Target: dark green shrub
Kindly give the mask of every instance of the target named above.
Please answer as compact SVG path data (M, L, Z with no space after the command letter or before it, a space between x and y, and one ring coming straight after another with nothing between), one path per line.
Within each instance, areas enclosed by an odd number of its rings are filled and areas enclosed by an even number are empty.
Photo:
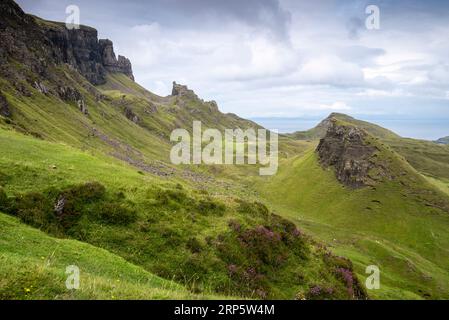
M197 207L200 213L207 215L211 214L212 215L222 216L225 212L226 210L226 206L222 203L209 198L205 199L203 199L199 201Z
M136 221L137 217L137 213L136 212L129 203L111 202L103 202L99 207L99 216L102 221L108 224L117 225L127 225L131 223Z
M187 241L186 245L187 249L188 249L193 253L199 253L201 252L203 248L201 243L195 238L191 238Z
M259 202L253 202L253 203L242 200L238 200L239 205L238 210L241 213L245 213L254 216L260 216L266 219L269 215L269 211L267 207L263 204Z
M9 200L7 196L5 191L4 191L2 187L0 187L0 211L7 212L9 207Z
M16 215L24 222L33 226L41 228L42 227L46 227L55 222L55 217L53 214L52 205L52 201L42 193L35 192L31 192L26 194L20 195L14 198L10 208L9 213Z
M101 184L97 182L90 182L78 185L68 188L61 193L68 199L78 200L76 201L86 203L89 202L93 202L97 200L100 200L104 198L106 193L106 188Z
M167 189L169 190L159 190L156 195L156 198L160 204L175 207L180 207L181 204L185 204L191 200L184 191L176 189L177 190L173 190Z
M88 205L104 200L106 195L106 190L104 186L97 182L90 182L88 183L82 184L70 187L61 192L57 198L55 204L55 209L57 218L62 227L67 230L76 225L83 215L88 209Z

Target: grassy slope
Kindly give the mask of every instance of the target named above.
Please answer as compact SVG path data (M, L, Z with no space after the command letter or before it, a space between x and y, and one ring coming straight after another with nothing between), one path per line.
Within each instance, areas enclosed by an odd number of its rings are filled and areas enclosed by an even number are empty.
M104 223L95 218L95 211L86 211L77 224L66 233L72 237L105 249L152 273L184 284L196 292L206 294L217 292L230 296L240 295L261 298L267 291L272 298L294 298L298 293L307 294L310 286L315 284L333 288L335 298L347 298L347 289L334 272L335 262L329 262L325 251L305 238L296 244L271 243L259 253L258 242L252 244L256 253L241 246L238 237L249 237L247 241L256 241L261 236L255 227L263 225L277 227L279 220L245 202L243 209L239 206L239 200L230 195L210 196L204 191L199 192L186 185L182 188L177 182L178 178L163 179L139 173L133 168L111 158L94 156L65 145L47 142L24 136L13 131L0 129L0 148L7 151L0 155L0 184L9 196L16 194L19 199L30 192L41 192L50 188L59 190L88 181L98 181L104 184L111 195L120 193L133 203L138 215L136 221L125 225L119 225ZM230 265L236 265L244 274L253 267L264 274L263 280L232 278L228 277ZM41 203L37 202L27 209L27 217L34 217L31 222L50 232L55 232L45 224L39 225ZM50 281L51 274L36 280L47 298L54 292L60 292L53 287L58 280ZM163 297L164 292L145 295L137 291L134 296L125 289L117 288L117 292L124 290L121 296L114 294L117 298L136 297L142 298ZM41 255L40 250L47 250L45 245L34 250L30 241L27 251L30 257L17 256L16 264ZM99 292L95 294L93 289L80 297L109 297L108 287L95 287ZM13 241L9 236L0 251L8 257L17 249ZM264 255L267 250L274 261L260 265L259 254ZM18 281L20 287L28 277L16 281L14 277L6 277L8 289ZM19 237L30 228L19 227L11 233ZM236 232L227 225L232 220L241 225ZM170 297L186 297L184 288ZM11 297L20 299L21 288ZM10 271L3 263L1 272L6 273ZM271 242L269 238L261 242L263 246ZM297 250L308 252L304 257ZM215 206L224 204L223 210ZM50 199L52 209L55 199ZM278 262L277 257L282 257L282 263ZM90 285L95 278L88 279ZM74 252L66 252L70 257ZM62 237L66 234L55 233Z
M433 142L407 138L403 138L391 131L374 124L364 121L358 120L345 114L333 113L331 117L350 123L365 130L374 136L380 138L383 142L387 144L406 159L415 169L424 174L433 178L440 179L449 179L449 145L440 145ZM307 131L297 132L291 135L294 139L320 139L326 134L326 128L321 123L318 126Z
M282 163L280 173L269 181L259 183L258 188L267 200L275 209L291 218L296 219L318 238L326 240L337 253L346 255L355 262L357 270L362 277L366 266L373 264L380 266L382 273L382 290L369 292L373 297L390 298L416 298L421 297L448 298L449 273L447 272L449 239L447 231L449 227L449 215L429 208L422 202L417 200L396 182L383 183L374 189L368 188L357 190L349 190L337 182L332 170L323 170L318 163L315 152L311 151L304 156L293 158Z
M0 213L0 286L0 299L147 299L191 299L208 297L194 295L179 285L155 276L141 268L131 264L123 259L106 251L78 241L55 239L40 231L24 225L15 218ZM67 277L65 273L66 267L74 264L80 268L80 290L66 290L65 283Z

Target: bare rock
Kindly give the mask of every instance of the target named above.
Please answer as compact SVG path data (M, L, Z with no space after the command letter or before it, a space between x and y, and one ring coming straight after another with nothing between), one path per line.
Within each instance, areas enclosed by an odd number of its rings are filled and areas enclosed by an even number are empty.
M3 94L0 93L0 114L1 116L9 118L12 115L10 107L8 102L6 98Z
M137 124L140 120L138 116L134 113L132 109L126 106L124 112L126 117L131 121Z
M79 110L84 114L87 115L89 114L85 101L82 99L80 100L77 101L77 102Z
M173 82L172 96L185 97L194 98L198 99L198 97L194 92L193 90L187 89L189 88L185 85L182 85L178 84L175 82Z
M364 130L351 126L345 126L337 124L337 121L333 119L330 122L329 128L325 136L320 142L317 151L320 162L324 167L334 167L337 178L340 182L349 187L358 188L370 185L376 182L369 177L370 170L376 166L373 156L378 149L366 142L367 134Z

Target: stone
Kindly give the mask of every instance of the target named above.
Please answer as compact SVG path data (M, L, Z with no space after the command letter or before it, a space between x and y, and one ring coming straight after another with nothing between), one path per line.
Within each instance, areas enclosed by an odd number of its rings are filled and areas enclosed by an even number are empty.
M60 98L64 101L69 102L73 101L74 102L78 101L83 100L83 98L80 92L77 90L71 87L58 87L58 89L57 91Z
M77 101L77 102L79 110L84 114L87 115L89 114L87 107L84 100L82 99L80 100Z
M102 57L103 65L108 72L122 73L126 75L134 81L133 71L132 70L132 66L130 60L123 56L119 55L117 60L113 47L113 43L108 39L100 39L99 42L100 50Z
M185 97L193 98L198 99L198 97L194 92L193 90L187 89L189 88L185 85L183 85L177 84L174 80L173 85L172 92L172 96Z
M320 140L317 150L320 162L325 167L334 167L337 178L341 183L347 186L355 188L359 188L370 185L375 182L369 176L369 171L376 166L375 162L373 158L377 148L367 143L366 144L367 133L363 130L355 127L339 125L335 119L330 119L329 127L324 138Z
M48 94L48 90L45 85L41 82L39 82L35 81L34 86L40 93L48 95L46 94Z
M64 196L60 196L60 197L54 207L54 212L59 216L63 214L64 209L66 202L66 198L65 200Z
M9 118L12 116L11 110L8 102L6 98L3 94L0 93L0 115L4 117Z
M131 108L127 107L125 107L125 116L131 121L137 124L140 120L138 116L133 112Z

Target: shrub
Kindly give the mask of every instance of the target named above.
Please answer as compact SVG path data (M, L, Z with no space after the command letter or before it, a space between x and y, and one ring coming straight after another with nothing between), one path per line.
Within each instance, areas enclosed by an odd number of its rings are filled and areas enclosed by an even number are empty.
M55 217L53 214L52 205L52 201L42 193L35 192L31 192L26 194L20 195L14 198L10 208L9 213L16 215L24 222L33 226L41 228L42 227L46 227L55 222Z
M127 225L131 223L136 221L137 217L137 213L136 212L129 203L109 202L105 202L100 204L99 209L99 215L101 220L106 223L114 225Z
M203 199L199 201L197 207L200 213L205 214L209 214L214 215L221 216L225 213L226 207L224 204L217 201L215 201L209 198L205 199Z
M181 190L172 190L168 189L170 190L159 190L157 193L156 198L159 203L163 205L179 208L181 204L186 204L189 200L189 198L185 192Z
M193 253L199 253L201 252L203 248L201 243L195 238L191 238L187 241L186 245L187 249L188 249Z
M2 211L7 212L9 207L9 200L7 196L5 191L4 191L2 187L0 187L0 211Z
M87 210L87 205L98 202L105 199L106 194L106 190L104 186L97 182L91 182L87 183L69 187L60 193L55 203L54 210L61 225L65 230L72 228L81 218Z
M333 298L334 293L334 289L330 287L323 287L319 285L314 285L309 288L309 289L305 295L306 300L328 300Z
M236 201L239 203L238 210L240 213L244 213L249 214L253 216L260 216L266 219L269 215L269 211L267 207L263 204L259 202L255 202L251 203L240 199Z

